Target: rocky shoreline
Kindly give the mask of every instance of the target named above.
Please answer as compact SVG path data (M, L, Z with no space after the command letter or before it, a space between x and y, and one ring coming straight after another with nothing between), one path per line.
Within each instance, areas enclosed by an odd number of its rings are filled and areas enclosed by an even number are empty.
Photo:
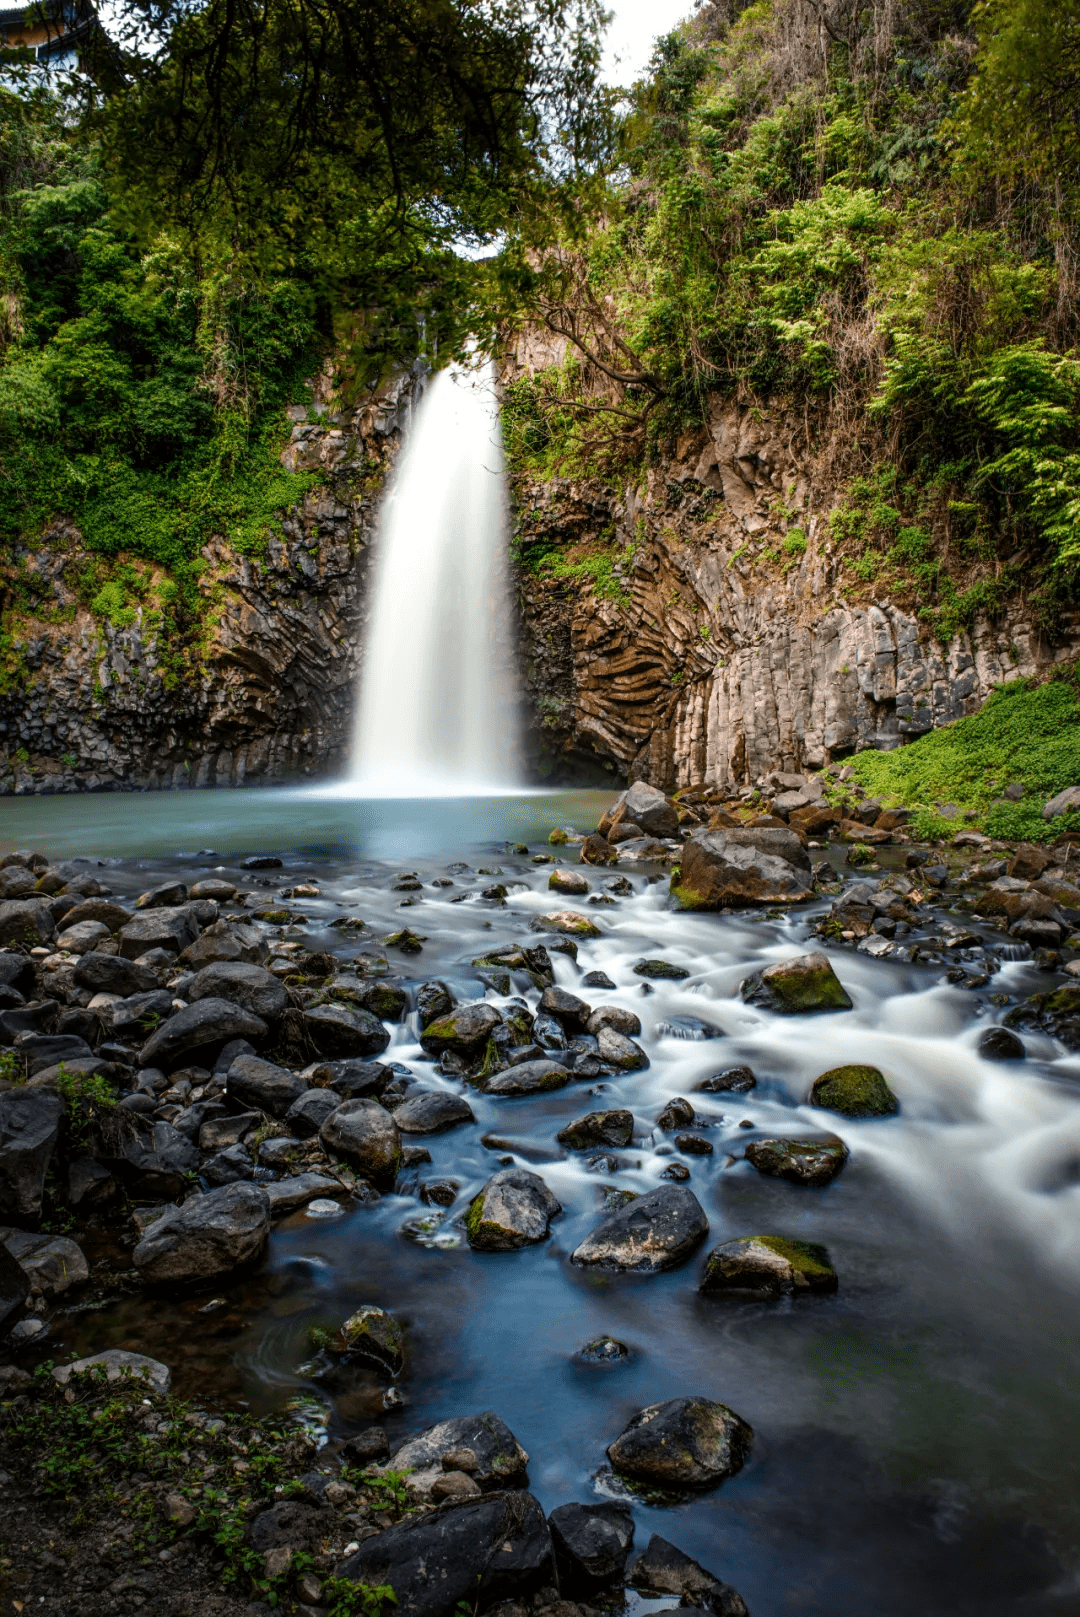
M448 1175L424 1177L428 1139L473 1125L478 1096L509 1102L643 1070L651 1061L638 1014L604 997L615 985L601 970L580 974L581 996L555 983L553 956L577 957L603 914L635 889L610 863L669 882L675 907L726 911L811 905L810 926L827 944L938 967L945 981L979 992L1018 950L1058 981L1017 1003L1001 995L978 1049L986 1060L1023 1061L1025 1026L1080 1049L1080 890L1068 879L1072 846L1008 846L960 831L949 846L917 847L878 804L829 802L825 786L778 779L769 804L631 786L589 834L553 831L548 852L515 847L562 907L534 916L518 938L472 957L472 999L412 966L426 939L407 926L380 936L350 913L330 919L328 948L304 946L305 906L322 898L318 882L282 883L275 855L248 858L236 882L217 874L134 892L137 873L80 860L54 866L29 850L0 859L0 1316L9 1362L1 1370L3 1591L87 1617L157 1603L165 1613L273 1610L376 1617L391 1601L423 1617L452 1617L459 1605L575 1617L620 1603L627 1588L736 1617L747 1607L726 1581L660 1537L633 1549L633 1521L619 1497L668 1502L715 1487L742 1468L754 1436L739 1414L695 1391L642 1408L607 1449L608 1499L544 1510L528 1490L528 1456L494 1410L440 1422L394 1448L378 1422L320 1448L293 1419L254 1421L212 1401L171 1398L169 1365L113 1351L61 1365L48 1356L51 1325L76 1298L142 1289L150 1296L211 1292L261 1262L275 1220L332 1217L393 1192L417 1197L413 1239L435 1242L455 1230L475 1253L504 1253L547 1242L563 1208L543 1176L518 1162L512 1139L483 1136L498 1165L475 1191ZM712 1097L738 1099L757 1083L749 1066L719 1067L694 1100L672 1094L647 1122L625 1107L571 1103L557 1144L605 1172L650 1128L670 1160L647 1194L611 1189L595 1226L567 1255L575 1269L646 1276L683 1266L706 1247L710 1221L691 1184L695 1166L714 1154ZM900 1102L877 1066L843 1064L818 1074L804 1100L823 1114L816 1128L728 1137L728 1157L803 1194L843 1172L850 1152L827 1119L890 1118ZM832 1293L840 1282L824 1246L761 1230L711 1247L697 1285L702 1295L770 1298ZM311 1343L313 1373L328 1378L357 1363L384 1381L389 1409L409 1348L395 1313L370 1304ZM827 955L814 950L750 972L740 999L779 1016L844 1012L853 1002ZM499 915L518 883L460 865L435 882ZM380 1059L403 1018L414 1018L425 1071ZM642 986L690 974L677 962L645 956L633 969ZM609 1337L583 1347L583 1357L618 1364L626 1348ZM838 836L844 863L814 858L811 832ZM391 884L407 910L426 884L404 871ZM709 1040L719 1030L683 1016L677 1037Z

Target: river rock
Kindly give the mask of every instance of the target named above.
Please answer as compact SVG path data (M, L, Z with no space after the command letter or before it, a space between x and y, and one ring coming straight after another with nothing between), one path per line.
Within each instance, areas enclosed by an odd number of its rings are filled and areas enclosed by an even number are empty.
M269 1202L264 1190L256 1185L237 1183L192 1197L180 1207L171 1207L145 1231L133 1254L133 1263L147 1282L186 1282L228 1275L258 1260L265 1249L270 1226Z
M361 987L357 996L357 1001L363 1008L382 1021L399 1022L403 1020L409 1008L408 995L400 985L379 981L375 981Z
M476 1251L503 1252L542 1242L548 1237L550 1220L561 1211L561 1206L539 1175L523 1168L508 1168L492 1176L471 1203L465 1216L465 1225L470 1246Z
M637 962L633 968L635 974L649 980L684 980L692 974L688 968L657 958L645 958Z
M74 954L82 954L95 948L97 944L110 936L109 928L103 923L95 920L85 920L73 925L68 925L65 918L64 929L58 932L56 948Z
M746 1158L760 1174L770 1177L778 1177L795 1184L817 1187L827 1185L840 1173L848 1158L848 1150L841 1140L831 1137L824 1139L803 1140L780 1138L753 1141L746 1148Z
M198 1141L201 1150L214 1152L239 1143L245 1135L258 1127L262 1120L261 1113L251 1112L211 1119L200 1125ZM335 1100L334 1109L341 1101Z
M696 832L683 846L679 870L672 875L671 893L680 906L689 909L714 909L729 905L795 903L812 897L812 875L809 857L798 834L785 827L743 827L735 829Z
M524 1488L527 1483L526 1469L529 1457L501 1418L493 1410L442 1421L409 1440L396 1452L390 1463L390 1469L423 1471L442 1467L445 1456L464 1450L470 1450L475 1463L470 1474L485 1493L498 1489Z
M341 1103L341 1096L328 1089L306 1088L291 1105L285 1115L285 1122L299 1139L307 1139L316 1135L327 1118Z
M710 1093L722 1093L726 1092L743 1093L748 1092L756 1087L756 1076L748 1066L738 1066L710 1076L697 1085L698 1091Z
M158 985L158 974L119 955L106 955L93 952L81 957L74 969L74 981L80 987L88 989L93 993L108 993L127 998L156 989Z
M405 1101L394 1110L394 1120L401 1133L422 1135L441 1133L470 1122L475 1122L475 1115L465 1098L449 1091L429 1091Z
M233 884L222 878L210 877L201 879L191 886L189 893L190 899L211 899L221 903L236 899L237 889Z
M531 1494L497 1494L451 1502L406 1519L363 1542L359 1549L336 1567L339 1575L372 1586L388 1585L395 1590L395 1609L403 1617L451 1617L464 1602L471 1609L485 1610L506 1601L525 1601L539 1590L553 1585L555 1574L551 1539L541 1506Z
M561 1591L564 1595L588 1596L615 1582L621 1583L627 1555L633 1543L634 1533L633 1516L629 1506L613 1501L589 1504L569 1503L555 1508L548 1518Z
M362 1008L350 1009L340 1004L324 1004L310 1007L303 1012L305 1029L316 1049L329 1059L371 1056L381 1053L390 1042L390 1035L379 1019Z
M576 996L557 986L550 986L543 992L539 1004L539 1011L543 1014L555 1017L568 1032L573 1033L586 1032L592 1008Z
M185 997L193 1003L212 997L227 1000L242 1007L266 1022L273 1022L284 1013L289 1003L288 991L279 980L261 966L239 960L222 960L206 966L197 972L186 990Z
M590 883L580 871L572 870L557 869L550 874L548 882L549 889L568 896L585 896L590 890Z
M107 1166L132 1195L144 1199L173 1199L184 1193L189 1177L199 1166L199 1153L192 1142L165 1120L154 1120L134 1114L129 1117L125 1110L126 1126L120 1131L110 1127L107 1136L94 1148L97 1159Z
M18 1218L38 1219L41 1215L44 1184L57 1144L64 1115L64 1106L59 1097L44 1090L15 1087L0 1096L0 1212Z
M317 1062L304 1069L301 1076L313 1086L331 1089L342 1099L382 1095L393 1075L390 1068L384 1064L353 1058L347 1058L326 1062Z
M421 1031L431 1023L448 1015L454 1006L453 997L444 983L432 980L421 984L416 994L417 1015Z
M196 940L199 929L197 921L189 906L184 905L176 908L154 909L138 913L127 922L118 935L119 951L126 959L135 960L150 951L161 947L175 957Z
M339 1181L325 1174L313 1172L304 1172L290 1177L265 1183L261 1187L268 1198L271 1218L276 1218L316 1200L341 1194L342 1187ZM375 1193L370 1192L370 1196L377 1200Z
M804 1292L834 1292L837 1288L837 1276L824 1247L771 1236L753 1236L735 1239L717 1246L708 1254L700 1291L709 1294L749 1292L759 1296L775 1297Z
M42 898L7 900L0 903L0 947L32 947L48 943L53 935L55 923L52 908L47 898Z
M76 1242L65 1236L32 1233L15 1229L0 1230L0 1239L9 1254L18 1262L30 1279L31 1283L47 1297L61 1295L73 1286L84 1283L89 1277L89 1268L86 1258Z
M636 1198L604 1219L573 1252L571 1262L585 1266L648 1273L671 1269L686 1261L701 1244L708 1233L708 1221L695 1195L683 1186L667 1184Z
M325 1505L293 1499L279 1501L256 1515L247 1530L247 1538L253 1549L264 1555L268 1552L286 1549L303 1553L317 1552L337 1520Z
M597 1035L597 1052L601 1061L622 1071L640 1070L649 1066L649 1060L644 1050L635 1042L609 1025L602 1027Z
M571 910L560 910L547 915L534 918L529 924L532 929L538 931L550 931L566 935L572 938L595 938L601 936L599 928L585 916Z
M609 1028L629 1038L640 1036L642 1029L641 1021L637 1014L618 1005L607 1005L595 1009L589 1016L586 1028L587 1033L598 1037L603 1028Z
M495 1007L483 1001L477 1001L457 1007L448 1014L428 1023L421 1033L420 1042L423 1049L432 1055L439 1056L449 1051L467 1063L475 1062L483 1056L489 1040L502 1019Z
M750 1426L725 1405L699 1397L680 1397L641 1409L606 1452L616 1473L637 1482L665 1489L712 1488L741 1469L749 1453L753 1435Z
M563 1087L570 1081L570 1074L566 1068L553 1061L540 1059L521 1062L496 1074L483 1085L485 1093L492 1096L510 1098L543 1093Z
M17 1034L14 1042L17 1053L25 1058L28 1077L32 1079L38 1074L61 1063L71 1064L95 1059L88 1043L76 1034L41 1034L28 1031Z
M228 922L219 918L203 931L196 941L183 950L180 956L180 963L196 971L218 962L262 964L268 956L268 947L264 936L254 925Z
M137 1063L142 1067L160 1067L164 1070L175 1068L184 1057L190 1057L195 1050L206 1054L232 1039L249 1039L260 1041L268 1035L267 1025L262 1019L235 1003L218 997L208 997L186 1006L160 1025L140 1051ZM213 1066L213 1062L199 1061L200 1065Z
M134 1378L147 1382L152 1390L163 1396L169 1394L171 1383L171 1371L167 1365L147 1356L122 1350L112 1349L52 1369L52 1377L62 1386L66 1386L72 1375L91 1373L103 1367L108 1383Z
M405 1366L405 1335L402 1324L389 1312L371 1303L360 1307L343 1323L333 1344L333 1352L373 1362L393 1375L398 1375Z
M282 1119L293 1105L307 1093L307 1086L302 1076L253 1055L240 1055L229 1067L226 1082L227 1096L244 1108L255 1108Z
M573 1121L557 1134L558 1141L569 1149L579 1151L598 1147L625 1148L631 1143L633 1132L633 1115L629 1110L614 1109L590 1112Z
M899 1103L879 1069L872 1066L853 1064L829 1070L815 1079L808 1098L809 1104L834 1111L848 1118L879 1117L894 1114L899 1111Z
M33 960L27 956L14 951L0 951L0 984L15 989L25 996L30 997L35 987L36 977Z
M717 1617L748 1617L746 1605L739 1594L663 1538L653 1535L645 1551L633 1561L627 1572L627 1583L647 1597L671 1596L679 1598L681 1606L705 1608Z
M617 827L625 822L635 825L648 835L655 838L676 837L679 828L678 811L671 799L658 789L643 781L636 781L620 796L599 822L597 829L599 835L606 837Z
M994 1027L985 1030L980 1036L976 1046L977 1054L986 1060L999 1061L1023 1060L1026 1056L1026 1050L1022 1040L1008 1028Z
M739 989L743 999L778 1014L795 1014L852 1009L852 1001L840 983L827 957L823 952L817 951L781 961L744 980Z
M401 1145L399 1131L391 1114L374 1099L355 1098L344 1102L326 1118L320 1129L320 1138L328 1151L344 1158L356 1167L364 1177L380 1187L392 1185L401 1162Z

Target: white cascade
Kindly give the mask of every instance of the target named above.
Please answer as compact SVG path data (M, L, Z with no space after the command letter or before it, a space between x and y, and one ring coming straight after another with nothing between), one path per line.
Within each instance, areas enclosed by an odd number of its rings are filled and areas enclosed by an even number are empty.
M508 507L493 366L473 369L452 365L432 378L414 414L381 511L352 757L352 784L363 793L385 797L470 794L514 786L518 777L517 699L506 566Z

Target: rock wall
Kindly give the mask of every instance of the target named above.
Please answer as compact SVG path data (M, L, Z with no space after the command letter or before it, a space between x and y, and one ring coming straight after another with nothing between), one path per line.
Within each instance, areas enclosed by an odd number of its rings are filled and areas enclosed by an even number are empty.
M519 571L527 686L538 720L536 757L543 772L590 761L669 790L699 783L739 787L774 769L803 770L868 747L888 748L978 709L995 683L1044 672L1052 663L1080 655L1080 623L1067 623L1062 643L1049 645L1018 604L999 621L981 621L944 647L910 611L886 599L839 594L840 572L824 519L835 500L834 486L818 477L803 417L718 404L706 431L681 442L675 462L652 471L645 487L614 491L598 482L518 483L518 530L534 556L547 545L576 557L605 545L624 558L611 575L617 596L604 598L590 579L553 576L544 566ZM795 547L785 552L783 540L794 531Z

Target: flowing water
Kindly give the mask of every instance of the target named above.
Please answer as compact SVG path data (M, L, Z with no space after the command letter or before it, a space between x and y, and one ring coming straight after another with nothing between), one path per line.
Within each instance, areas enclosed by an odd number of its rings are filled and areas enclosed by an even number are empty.
M394 1441L442 1417L494 1408L530 1453L530 1484L546 1508L604 1492L605 1448L642 1405L691 1392L728 1402L756 1431L749 1465L718 1490L665 1509L634 1503L639 1547L658 1532L740 1589L754 1617L1024 1616L1080 1612L1080 1390L1075 1367L1080 1271L1080 1060L1030 1035L1026 1063L994 1066L974 1054L977 1031L1004 1009L945 982L943 968L902 966L839 950L832 955L855 1009L818 1017L778 1017L741 1003L737 985L751 970L808 946L808 910L780 918L673 914L659 870L628 868L634 892L607 906L572 900L602 931L572 959L553 954L558 982L594 1004L617 1002L640 1014L649 1069L519 1101L468 1093L477 1124L428 1139L433 1164L407 1173L396 1194L324 1221L299 1212L276 1226L263 1268L212 1297L145 1299L137 1292L53 1321L50 1356L124 1345L166 1358L181 1392L269 1409L301 1401L337 1436L380 1418ZM491 997L468 963L483 950L528 937L530 919L569 902L547 891L548 868L505 849L521 837L540 850L552 823L595 824L596 794L403 804L337 800L303 792L196 793L8 801L3 845L40 845L52 856L123 856L105 879L130 894L173 872L222 870L248 890L316 877L324 897L291 902L307 913L311 946L356 954L326 922L342 912L362 916L376 935L406 925L424 936L423 954L393 964L403 979L444 978L460 998ZM672 1161L670 1140L653 1127L664 1102L686 1095L707 1125L714 1155L684 1159L711 1226L707 1246L743 1234L772 1233L826 1244L841 1279L837 1295L770 1303L701 1297L696 1290L705 1252L675 1272L646 1279L578 1272L568 1255L601 1215L609 1188L649 1189ZM542 1174L564 1207L546 1244L505 1256L472 1254L456 1220L505 1156ZM308 1328L336 1324L365 1301L392 1308L408 1322L411 1360L387 1409L387 1384L365 1373L329 1386L311 1365ZM852 1158L831 1187L814 1191L759 1177L741 1157L747 1139L824 1126L844 1137ZM818 1072L852 1059L880 1065L902 1103L899 1117L851 1123L807 1109L802 1100ZM604 1168L558 1147L555 1131L587 1109L631 1107L639 1143ZM386 1051L425 1087L462 1087L433 1071L409 1019ZM991 990L1015 998L1046 984L1030 961L1003 959ZM700 1093L703 1077L741 1062L754 1067L759 1086L747 1095ZM582 1362L579 1347L605 1331L629 1345L628 1361L607 1367ZM687 979L644 985L631 968L645 954L688 967ZM418 1199L422 1181L452 1177L460 1193L445 1214ZM688 1015L712 1024L716 1038L674 1038L662 1025ZM281 872L240 873L241 853L279 851ZM399 871L416 871L424 885L407 909L391 883ZM600 968L617 984L612 991L581 988L582 973ZM505 906L480 896L496 878L511 887ZM609 872L591 871L593 893L603 893ZM492 1130L507 1143L493 1151L480 1142Z
M429 381L408 432L381 514L351 773L351 787L382 795L389 780L405 795L484 790L517 779L516 714L505 559L507 528L507 500L493 367L486 362L477 370L451 365Z

